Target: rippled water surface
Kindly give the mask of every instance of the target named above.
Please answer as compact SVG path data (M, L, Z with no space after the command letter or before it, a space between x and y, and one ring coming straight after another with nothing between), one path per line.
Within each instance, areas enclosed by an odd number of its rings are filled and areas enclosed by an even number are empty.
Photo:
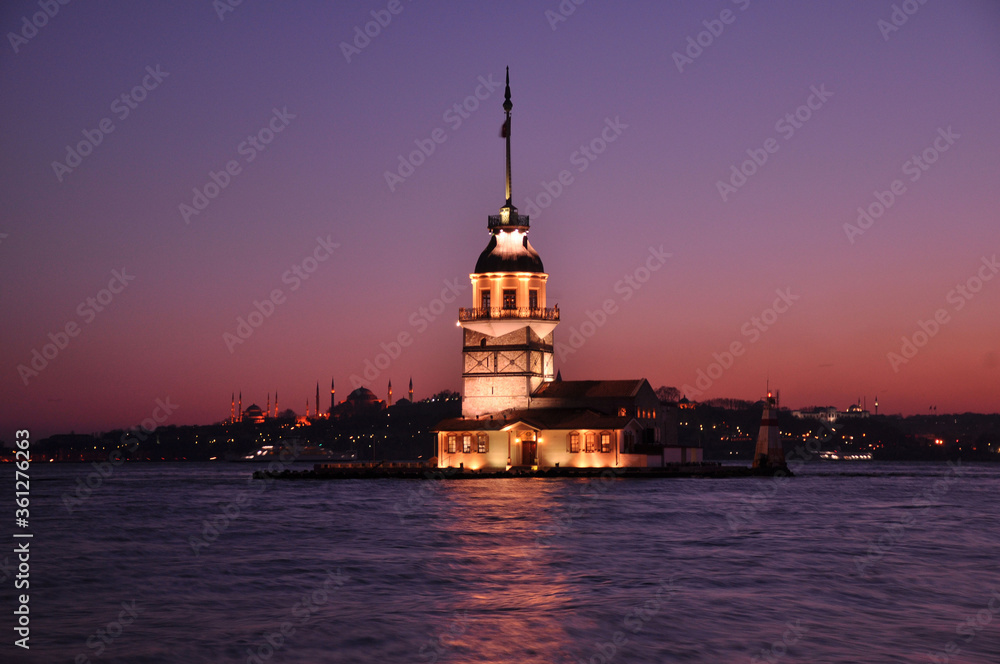
M3 644L0 657L6 661L151 662L731 662L770 661L793 662L1000 662L1000 593L1000 535L1000 467L917 464L822 465L807 467L793 480L747 479L379 481L251 481L250 465L221 464L129 464L117 469L70 515L61 498L92 470L86 465L35 465L32 470L31 653ZM10 573L0 597L14 607ZM131 621L121 606L134 601L138 617Z

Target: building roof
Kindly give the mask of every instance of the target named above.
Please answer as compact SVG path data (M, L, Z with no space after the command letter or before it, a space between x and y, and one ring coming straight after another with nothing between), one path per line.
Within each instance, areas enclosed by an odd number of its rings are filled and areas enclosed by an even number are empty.
M347 401L352 402L364 402L373 403L379 401L378 397L370 390L364 387L359 387L350 393L347 398Z
M433 428L434 432L487 431L495 431L506 430L519 424L523 424L538 430L607 429L622 429L635 418L608 416L593 410L584 408L533 408L512 410L501 413L494 419L452 418L441 421Z
M635 379L631 380L600 380L554 381L544 382L532 393L532 398L575 399L592 398L623 398L634 397L639 391L646 379Z
M527 235L518 231L501 231L492 234L489 244L480 255L475 268L475 273L502 272L520 272L543 273L544 269L540 257L528 241Z

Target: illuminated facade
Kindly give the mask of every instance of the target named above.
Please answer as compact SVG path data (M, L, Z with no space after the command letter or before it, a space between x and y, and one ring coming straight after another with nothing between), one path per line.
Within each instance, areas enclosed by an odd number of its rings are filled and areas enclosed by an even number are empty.
M463 390L462 417L445 420L436 426L438 466L494 470L515 467L644 467L701 460L701 449L676 445L676 423L669 427L665 410L646 379L611 381L562 381L556 377L552 337L560 319L558 307L547 307L546 288L548 278L539 256L528 240L529 218L519 214L511 199L511 104L508 73L504 104L505 118L501 135L506 139L506 200L498 215L488 216L489 241L471 274L472 308L460 308L458 324L463 328Z

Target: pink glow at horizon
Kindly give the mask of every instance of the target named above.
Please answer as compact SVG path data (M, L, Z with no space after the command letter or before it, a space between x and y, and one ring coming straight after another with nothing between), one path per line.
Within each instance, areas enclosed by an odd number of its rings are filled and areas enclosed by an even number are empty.
M560 306L556 364L565 379L647 378L653 386L698 386L699 371L719 376L691 397L759 399L767 379L789 408L879 401L879 413L996 412L1000 403L1000 281L991 265L1000 251L1000 125L1000 5L984 0L926 3L891 32L893 2L774 2L587 3L553 24L560 3L409 3L347 60L341 47L390 3L273 3L247 0L220 19L210 2L185 7L136 1L107 12L72 2L16 49L6 39L0 54L2 88L0 264L4 337L0 350L0 440L25 427L40 435L137 425L166 397L179 406L166 424L208 424L228 417L230 393L242 391L244 407L279 393L281 405L302 413L318 382L325 409L333 376L340 401L401 332L413 339L368 386L383 398L390 378L399 399L412 375L417 400L461 385L461 332L455 325L458 307L472 305L469 275L488 239L485 219L504 203L503 71L511 66L513 203L531 218L530 238L548 273L548 304ZM26 384L17 370L71 322L80 332ZM78 165L58 177L51 166L106 118L115 126ZM243 344L224 338L277 288L283 296ZM0 9L2 33L18 32L38 2L17 0ZM115 270L134 276L100 313L84 303L109 285ZM227 185L196 214L180 212L212 178ZM721 195L717 183L756 154L744 184ZM389 185L385 176L422 145L428 154ZM865 208L886 210L861 232L844 232ZM689 49L688 37L707 44L679 69L674 53ZM743 347L727 369L712 369L736 341ZM146 79L143 101L115 103ZM265 127L275 132L267 146L245 142ZM927 338L904 363L887 357ZM670 253L644 281L647 257Z

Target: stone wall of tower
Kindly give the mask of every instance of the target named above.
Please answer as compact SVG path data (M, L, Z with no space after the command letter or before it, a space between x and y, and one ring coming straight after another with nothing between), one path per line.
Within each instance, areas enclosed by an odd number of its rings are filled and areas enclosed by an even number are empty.
M463 417L475 417L514 408L528 408L531 394L544 380L552 380L554 364L553 358L552 333L542 338L526 326L506 335L495 337L464 328L463 367Z

